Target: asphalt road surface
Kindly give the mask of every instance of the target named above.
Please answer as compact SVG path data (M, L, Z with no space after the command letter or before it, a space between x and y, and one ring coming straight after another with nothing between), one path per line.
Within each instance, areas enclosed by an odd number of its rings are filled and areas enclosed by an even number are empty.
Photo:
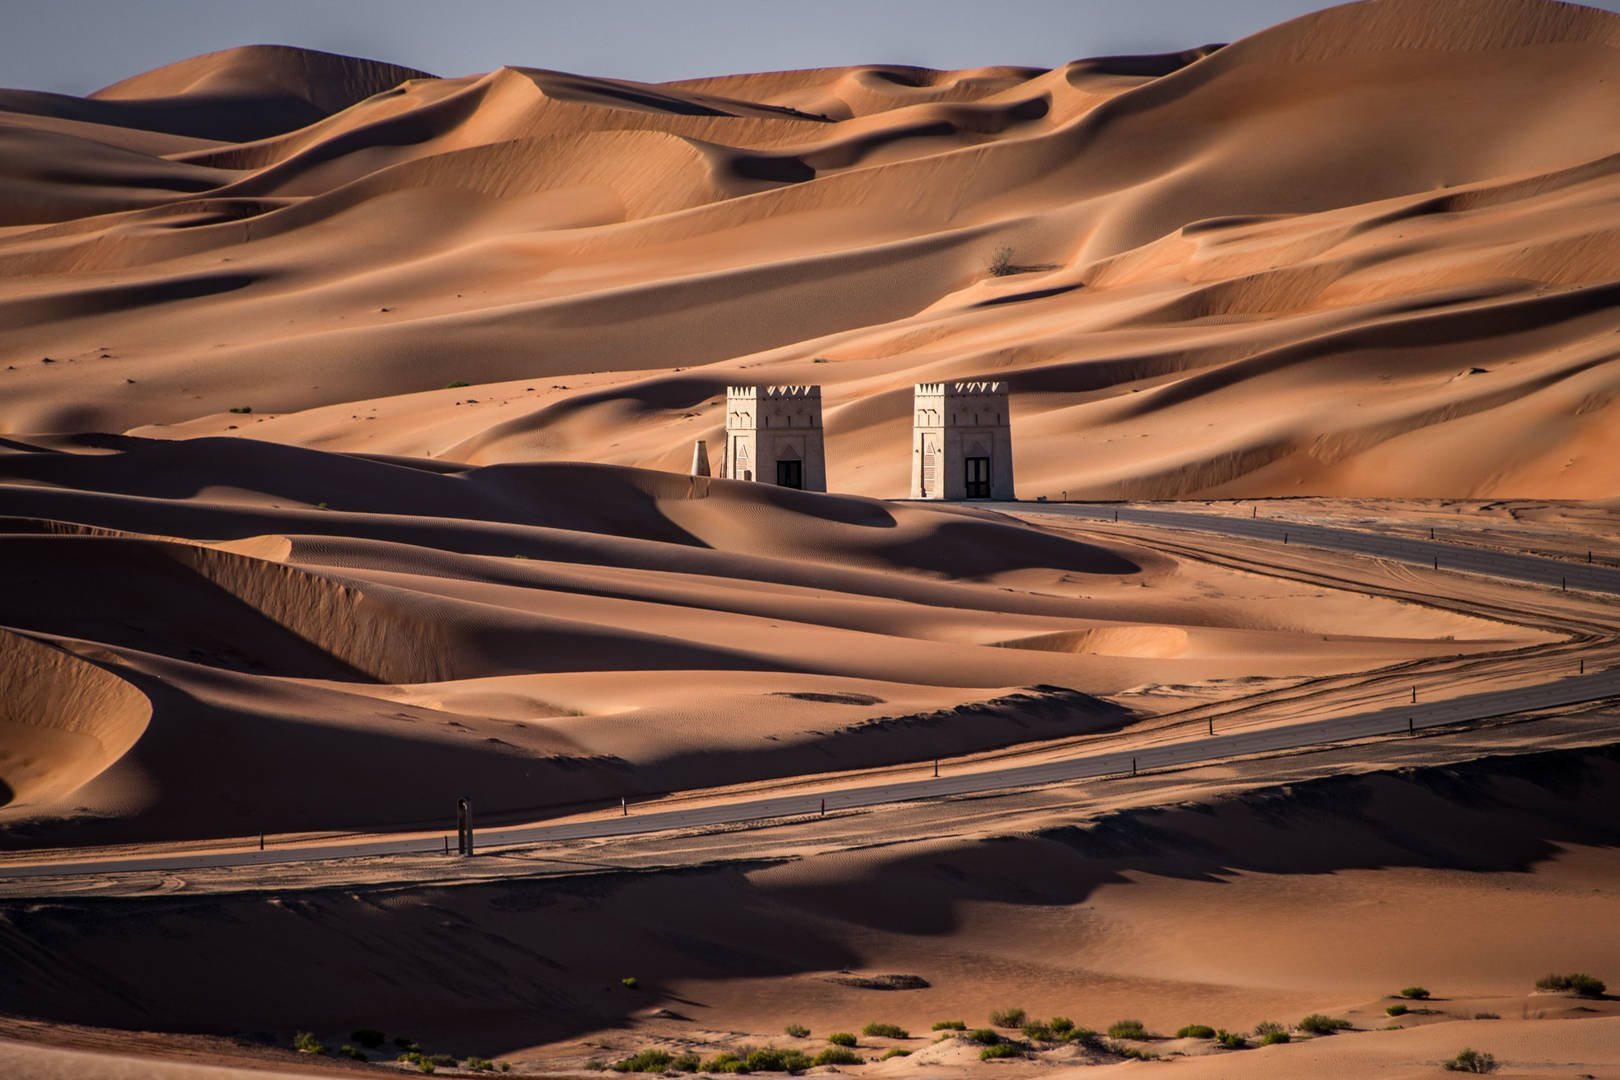
M839 811L914 800L993 792L1067 781L1115 776L1235 756L1287 750L1373 736L1399 736L1427 728L1620 697L1620 668L1513 689L1478 693L1430 703L1397 702L1384 709L1227 735L1220 734L1126 751L1077 756L1047 762L854 787L673 810L637 812L633 806L622 816L553 824L536 824L476 830L478 848L652 833ZM1438 558L1442 568L1542 584L1620 595L1620 571L1588 564L1463 548L1438 542L1389 537L1359 531L1182 512L1067 504L988 504L994 508L1062 514L1097 520L1129 522L1280 542L1286 531L1289 542L1426 565ZM266 850L208 852L51 863L0 865L0 879L196 869L443 851L442 837L418 837L270 847Z
M1007 512L1052 514L1097 521L1131 523L1336 550L1455 572L1469 573L1573 590L1620 595L1620 570L1587 562L1501 552L1359 530L1186 511L1149 509L1093 504L1049 503L980 503L986 508Z

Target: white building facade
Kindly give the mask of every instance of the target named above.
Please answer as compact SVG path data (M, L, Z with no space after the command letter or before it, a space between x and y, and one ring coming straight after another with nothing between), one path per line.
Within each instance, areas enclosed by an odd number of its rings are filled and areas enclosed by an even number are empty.
M914 422L911 499L960 500L967 499L1014 500L1015 492L1007 384L999 380L916 384L914 391Z
M826 492L826 470L822 423L821 387L799 385L795 386L730 386L727 390L726 438L721 476L725 478L771 484L777 486L817 492Z

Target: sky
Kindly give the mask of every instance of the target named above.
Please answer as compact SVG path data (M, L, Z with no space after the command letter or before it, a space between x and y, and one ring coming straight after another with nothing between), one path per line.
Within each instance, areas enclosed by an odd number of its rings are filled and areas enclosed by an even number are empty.
M80 95L165 63L232 46L266 43L295 45L389 61L444 75L470 74L510 64L656 82L703 75L868 63L898 63L947 68L1010 64L1050 67L1079 57L1169 51L1237 38L1326 5L1319 0L796 0L270 0L0 0L0 86ZM1605 0L1601 6L1620 9L1620 0Z

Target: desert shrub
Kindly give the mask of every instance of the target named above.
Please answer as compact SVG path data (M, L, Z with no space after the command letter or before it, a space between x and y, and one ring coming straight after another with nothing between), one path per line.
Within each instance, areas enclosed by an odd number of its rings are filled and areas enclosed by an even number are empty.
M1286 1033L1286 1028L1279 1023L1269 1021L1259 1023L1254 1030L1254 1035L1262 1037L1269 1034Z
M1014 262L1015 252L1011 246L1001 246L993 253L987 265L988 273L994 277L1008 276L1017 273L1017 267Z
M1192 1024L1180 1028L1176 1033L1176 1038L1188 1038L1213 1039L1216 1034L1215 1029L1209 1026L1200 1024Z
M1237 1050L1248 1049L1248 1039L1242 1034L1221 1029L1216 1032L1214 1037L1217 1044L1226 1049Z
M629 976L621 979L621 984L627 989L634 990L639 988L639 980L633 976Z
M404 1036L397 1036L393 1041L396 1047L408 1052L420 1052L420 1046L414 1041Z
M674 1059L669 1052L659 1049L647 1049L614 1063L611 1067L617 1072L660 1073L670 1066Z
M822 1050L813 1060L814 1066L833 1065L854 1065L863 1063L863 1059L852 1050L841 1046L831 1046Z
M932 1030L937 1031L962 1031L966 1030L965 1022L960 1020L944 1020L935 1022L932 1026Z
M1260 1036L1260 1043L1262 1046L1286 1043L1291 1042L1291 1037L1287 1031L1271 1031Z
M828 1035L827 1040L831 1044L843 1047L854 1047L857 1043L857 1039L854 1034L846 1032L836 1032Z
M984 1046L980 1051L980 1060L990 1060L1022 1057L1026 1055L1023 1047L1013 1041L1000 1041L993 1045Z
M682 1072L696 1072L700 1064L700 1060L697 1054L688 1052L676 1056L670 1065L672 1069Z
M968 1032L961 1037L969 1041L988 1046L1001 1044L1005 1039L997 1032L986 1027Z
M436 1066L451 1067L456 1066L456 1060L451 1054L440 1053L439 1054L427 1055L429 1061Z
M373 1029L358 1029L351 1033L351 1040L360 1046L369 1049L376 1049L381 1047L385 1040L384 1032Z
M408 1050L401 1053L397 1059L398 1062L414 1065L421 1074L433 1074L436 1070L435 1062L418 1050Z
M369 1060L368 1055L361 1050L350 1044L346 1043L340 1046L338 1053L343 1056L360 1061L365 1061Z
M301 1031L296 1033L293 1039L293 1045L296 1050L302 1053L317 1055L326 1054L326 1049L313 1033L305 1031Z
M1409 1012L1409 1007L1403 1004L1393 1004L1386 1007L1386 1014L1393 1017L1403 1015Z
M1066 1017L1057 1016L1048 1021L1048 1026L1055 1036L1066 1039L1076 1028L1075 1022Z
M1573 973L1569 974L1550 974L1536 981L1536 990L1563 992L1570 993L1580 997L1595 998L1602 997L1606 990L1606 984L1601 980L1586 973Z
M809 1028L797 1023L789 1023L785 1029L785 1034L792 1037L799 1038L808 1037L811 1033Z
M903 1057L911 1055L911 1050L896 1047L888 1049L878 1060L889 1060L898 1057Z
M251 414L253 410L251 406L232 407L228 411L234 414Z
M1430 998L1430 993L1426 988L1419 986L1408 986L1399 991L1399 995L1403 998L1414 1000L1426 1000Z
M487 1059L475 1056L466 1059L463 1066L470 1071L479 1072L490 1072L495 1071L495 1067L494 1063Z
M1464 1048L1453 1059L1443 1062L1443 1068L1447 1071L1477 1074L1485 1074L1494 1071L1498 1065L1492 1054Z
M736 1054L731 1052L721 1052L714 1057L702 1063L699 1070L706 1073L744 1073L748 1071L746 1066Z
M446 388L451 389L467 387L470 383L460 380L456 380L447 384Z
M1140 1060L1158 1060L1160 1055L1149 1049L1133 1047L1117 1043L1110 1047L1111 1051L1125 1058Z
M1492 1012L1476 1012L1472 1018L1476 1020L1495 1020L1500 1019L1499 1014Z
M1146 1039L1151 1037L1140 1020L1130 1019L1125 1019L1114 1022L1108 1029L1109 1037L1115 1039Z
M1035 1041L1048 1042L1053 1040L1054 1034L1051 1028L1048 1024L1038 1021L1030 1021L1022 1025L1022 1034L1028 1039Z
M1067 1032L1066 1037L1070 1042L1091 1050L1100 1050L1105 1049L1101 1036L1096 1032L1090 1029L1076 1027Z
M879 1037L895 1039L909 1039L909 1032L896 1024L873 1022L866 1024L861 1033L870 1037Z
M990 1022L993 1027L1011 1029L1020 1028L1027 1019L1027 1014L1023 1008L1015 1007L993 1011L990 1015Z
M813 1060L799 1050L767 1047L753 1050L744 1058L744 1064L750 1072L780 1072L797 1073L813 1066Z
M1350 1021L1340 1018L1330 1017L1324 1014L1310 1014L1302 1019L1297 1026L1300 1030L1312 1035L1321 1036L1334 1034L1341 1030L1352 1028Z

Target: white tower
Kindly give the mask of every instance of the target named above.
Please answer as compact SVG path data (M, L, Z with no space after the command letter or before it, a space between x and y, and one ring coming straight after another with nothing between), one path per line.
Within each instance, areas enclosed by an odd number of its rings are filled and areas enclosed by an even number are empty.
M971 381L965 382L916 384L914 392L914 426L911 498L951 500L972 499L1011 500L1015 498L1007 384L999 381Z
M726 441L722 474L725 478L758 482L811 491L826 491L825 457L823 439L820 386L730 386L727 391Z

